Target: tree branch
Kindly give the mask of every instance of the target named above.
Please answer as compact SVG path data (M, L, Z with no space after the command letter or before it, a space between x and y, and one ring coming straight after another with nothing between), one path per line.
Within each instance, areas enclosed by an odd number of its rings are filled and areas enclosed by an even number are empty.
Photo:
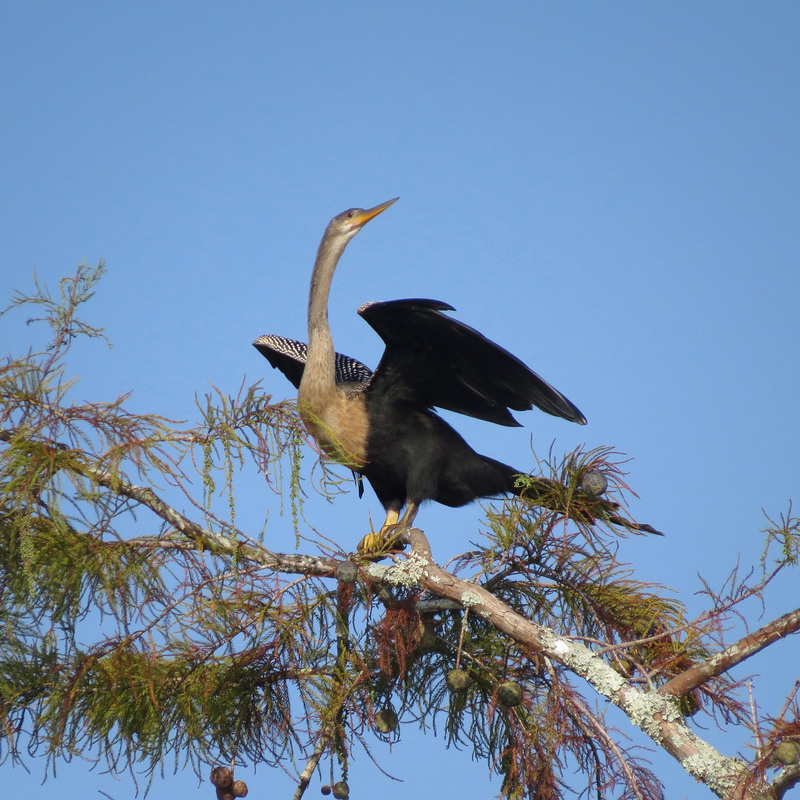
M780 772L772 782L771 786L775 793L776 800L781 800L788 791L800 782L800 763L796 763L785 768Z
M151 488L134 485L118 474L113 475L83 462L82 465L72 467L78 472L95 483L108 489L119 495L133 500L146 507L190 540L197 542L214 552L246 559L282 573L305 574L321 577L334 577L339 563L336 559L313 556L276 553L260 545L253 544L243 532L233 529L236 538L213 531L198 524L179 512L159 497Z
M419 529L411 529L402 535L412 549L404 559L398 556L393 567L368 567L368 573L400 585L420 585L437 595L456 600L520 643L555 661L587 681L596 691L622 710L632 722L668 753L678 760L687 772L706 785L720 798L730 798L747 771L745 762L725 756L699 737L688 727L673 697L662 694L655 690L644 692L633 685L583 644L557 635L551 630L521 616L478 584L460 579L435 564L426 536ZM756 783L752 794L760 787Z
M479 584L461 579L434 563L429 543L421 531L412 528L403 535L412 548L408 556L396 556L392 566L370 564L362 568L365 576L388 585L419 586L478 615L506 635L583 678L594 690L617 706L656 743L678 760L687 772L706 785L720 798L753 797L764 787L758 780L742 789L748 766L742 761L725 756L697 736L688 726L675 699L781 638L800 629L800 609L788 613L711 658L687 670L657 690L644 691L616 671L599 654L578 641L558 635L553 630L523 617ZM335 578L340 559L276 553L258 544L232 526L222 528L231 535L202 526L169 505L150 488L135 485L119 474L98 468L86 455L63 466L95 484L147 508L188 540L221 555L236 556L276 572ZM320 737L302 774L297 798L303 794L324 750L324 737ZM775 790L783 793L799 780L794 767L785 769L775 781ZM0 440L7 440L5 432L0 431Z
M309 758L305 767L300 777L297 789L294 794L292 800L300 800L304 794L307 788L321 758L328 744L328 738L320 732L319 738L312 754Z
M752 633L710 658L688 669L671 679L658 690L663 694L680 697L714 677L718 676L782 638L800 630L800 608L783 615Z

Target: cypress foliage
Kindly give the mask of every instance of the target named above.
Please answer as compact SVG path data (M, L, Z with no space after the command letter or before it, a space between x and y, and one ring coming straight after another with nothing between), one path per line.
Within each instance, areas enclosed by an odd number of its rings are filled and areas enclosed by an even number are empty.
M645 761L612 730L576 678L577 674L630 714L617 684L644 695L663 688L677 719L703 711L730 721L749 721L748 711L724 670L712 669L720 631L741 600L761 594L775 573L798 561L798 521L789 513L765 532L775 563L765 556L760 577L731 581L727 595L715 594L708 616L689 621L681 601L638 579L615 557L618 536L653 531L624 516L627 488L619 457L607 448L546 458L538 478L519 478L531 491L488 508L481 536L445 573L492 594L507 615L527 619L562 643L549 649L526 634L510 634L467 589L455 600L417 569L420 553L397 557L395 567L380 566L308 531L302 513L310 472L302 461L304 430L292 403L272 403L255 384L232 396L216 389L199 399L196 426L127 410L126 399L78 403L66 365L71 346L79 336L104 341L103 333L80 319L104 271L102 263L61 280L57 298L37 283L33 295L15 295L6 311L34 309L51 334L45 347L5 359L0 381L0 756L15 761L40 754L55 763L83 752L100 759L113 771L144 770L151 778L166 766L205 774L210 764L306 765L297 772L299 798L323 763L329 761L334 795L355 791L347 770L354 749L399 740L403 725L416 724L480 759L503 777L502 793L509 798L558 798L583 789L589 797L663 797L661 786ZM281 554L268 549L258 534L237 529L237 474L260 471L291 523L297 541L315 554ZM793 756L792 742L800 737L794 696L781 717L765 719L761 747L746 772L752 797L769 769ZM225 766L211 776L220 796L241 796L247 789ZM341 479L322 460L311 482L329 497L342 490ZM580 645L586 667L567 657L564 641ZM781 634L798 629L800 620L786 617Z

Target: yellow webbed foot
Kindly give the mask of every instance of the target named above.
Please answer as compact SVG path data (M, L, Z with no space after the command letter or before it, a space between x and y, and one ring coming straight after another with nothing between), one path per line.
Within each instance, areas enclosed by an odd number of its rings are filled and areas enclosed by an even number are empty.
M380 532L366 534L358 544L357 547L357 552L362 554L373 553L381 550L382 541Z
M402 518L398 520L400 513L396 510L389 510L380 532L366 535L359 544L357 548L359 553L380 558L390 551L405 548L405 543L398 541L400 537L413 523L418 510L418 503L409 501L406 506L405 512Z
M383 555L392 550L403 549L405 545L397 541L398 538L406 528L406 525L398 524L384 525L378 532L365 535L357 547L357 551L362 554L369 555Z

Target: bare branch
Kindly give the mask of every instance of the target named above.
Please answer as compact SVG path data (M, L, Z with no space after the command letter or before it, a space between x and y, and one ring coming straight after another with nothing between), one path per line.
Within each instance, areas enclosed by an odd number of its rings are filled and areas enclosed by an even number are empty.
M771 786L775 793L776 800L781 800L788 791L800 782L800 763L796 763L785 768L780 772L772 782Z
M714 656L688 669L675 677L661 687L659 691L663 694L675 696L682 696L714 677L718 676L787 635L795 633L800 629L800 608L783 615L740 640Z
M299 783L292 800L301 800L307 788L321 758L328 744L328 738L320 733L319 738L316 744L313 752L300 776Z
M244 544L249 539L243 532L232 529L236 537L224 535L199 525L173 508L158 496L152 489L135 485L118 475L114 475L84 463L80 468L80 472L95 483L145 506L183 535L214 552L246 559L282 573L303 574L321 577L331 577L335 575L338 560L306 555L297 555L276 553L260 545Z

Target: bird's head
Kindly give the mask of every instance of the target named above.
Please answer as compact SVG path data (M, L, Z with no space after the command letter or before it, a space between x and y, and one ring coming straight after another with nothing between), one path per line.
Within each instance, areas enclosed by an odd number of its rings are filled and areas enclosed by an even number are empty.
M331 220L325 235L344 237L347 241L353 236L369 221L392 205L398 198L394 198L369 209L351 208L339 214Z

